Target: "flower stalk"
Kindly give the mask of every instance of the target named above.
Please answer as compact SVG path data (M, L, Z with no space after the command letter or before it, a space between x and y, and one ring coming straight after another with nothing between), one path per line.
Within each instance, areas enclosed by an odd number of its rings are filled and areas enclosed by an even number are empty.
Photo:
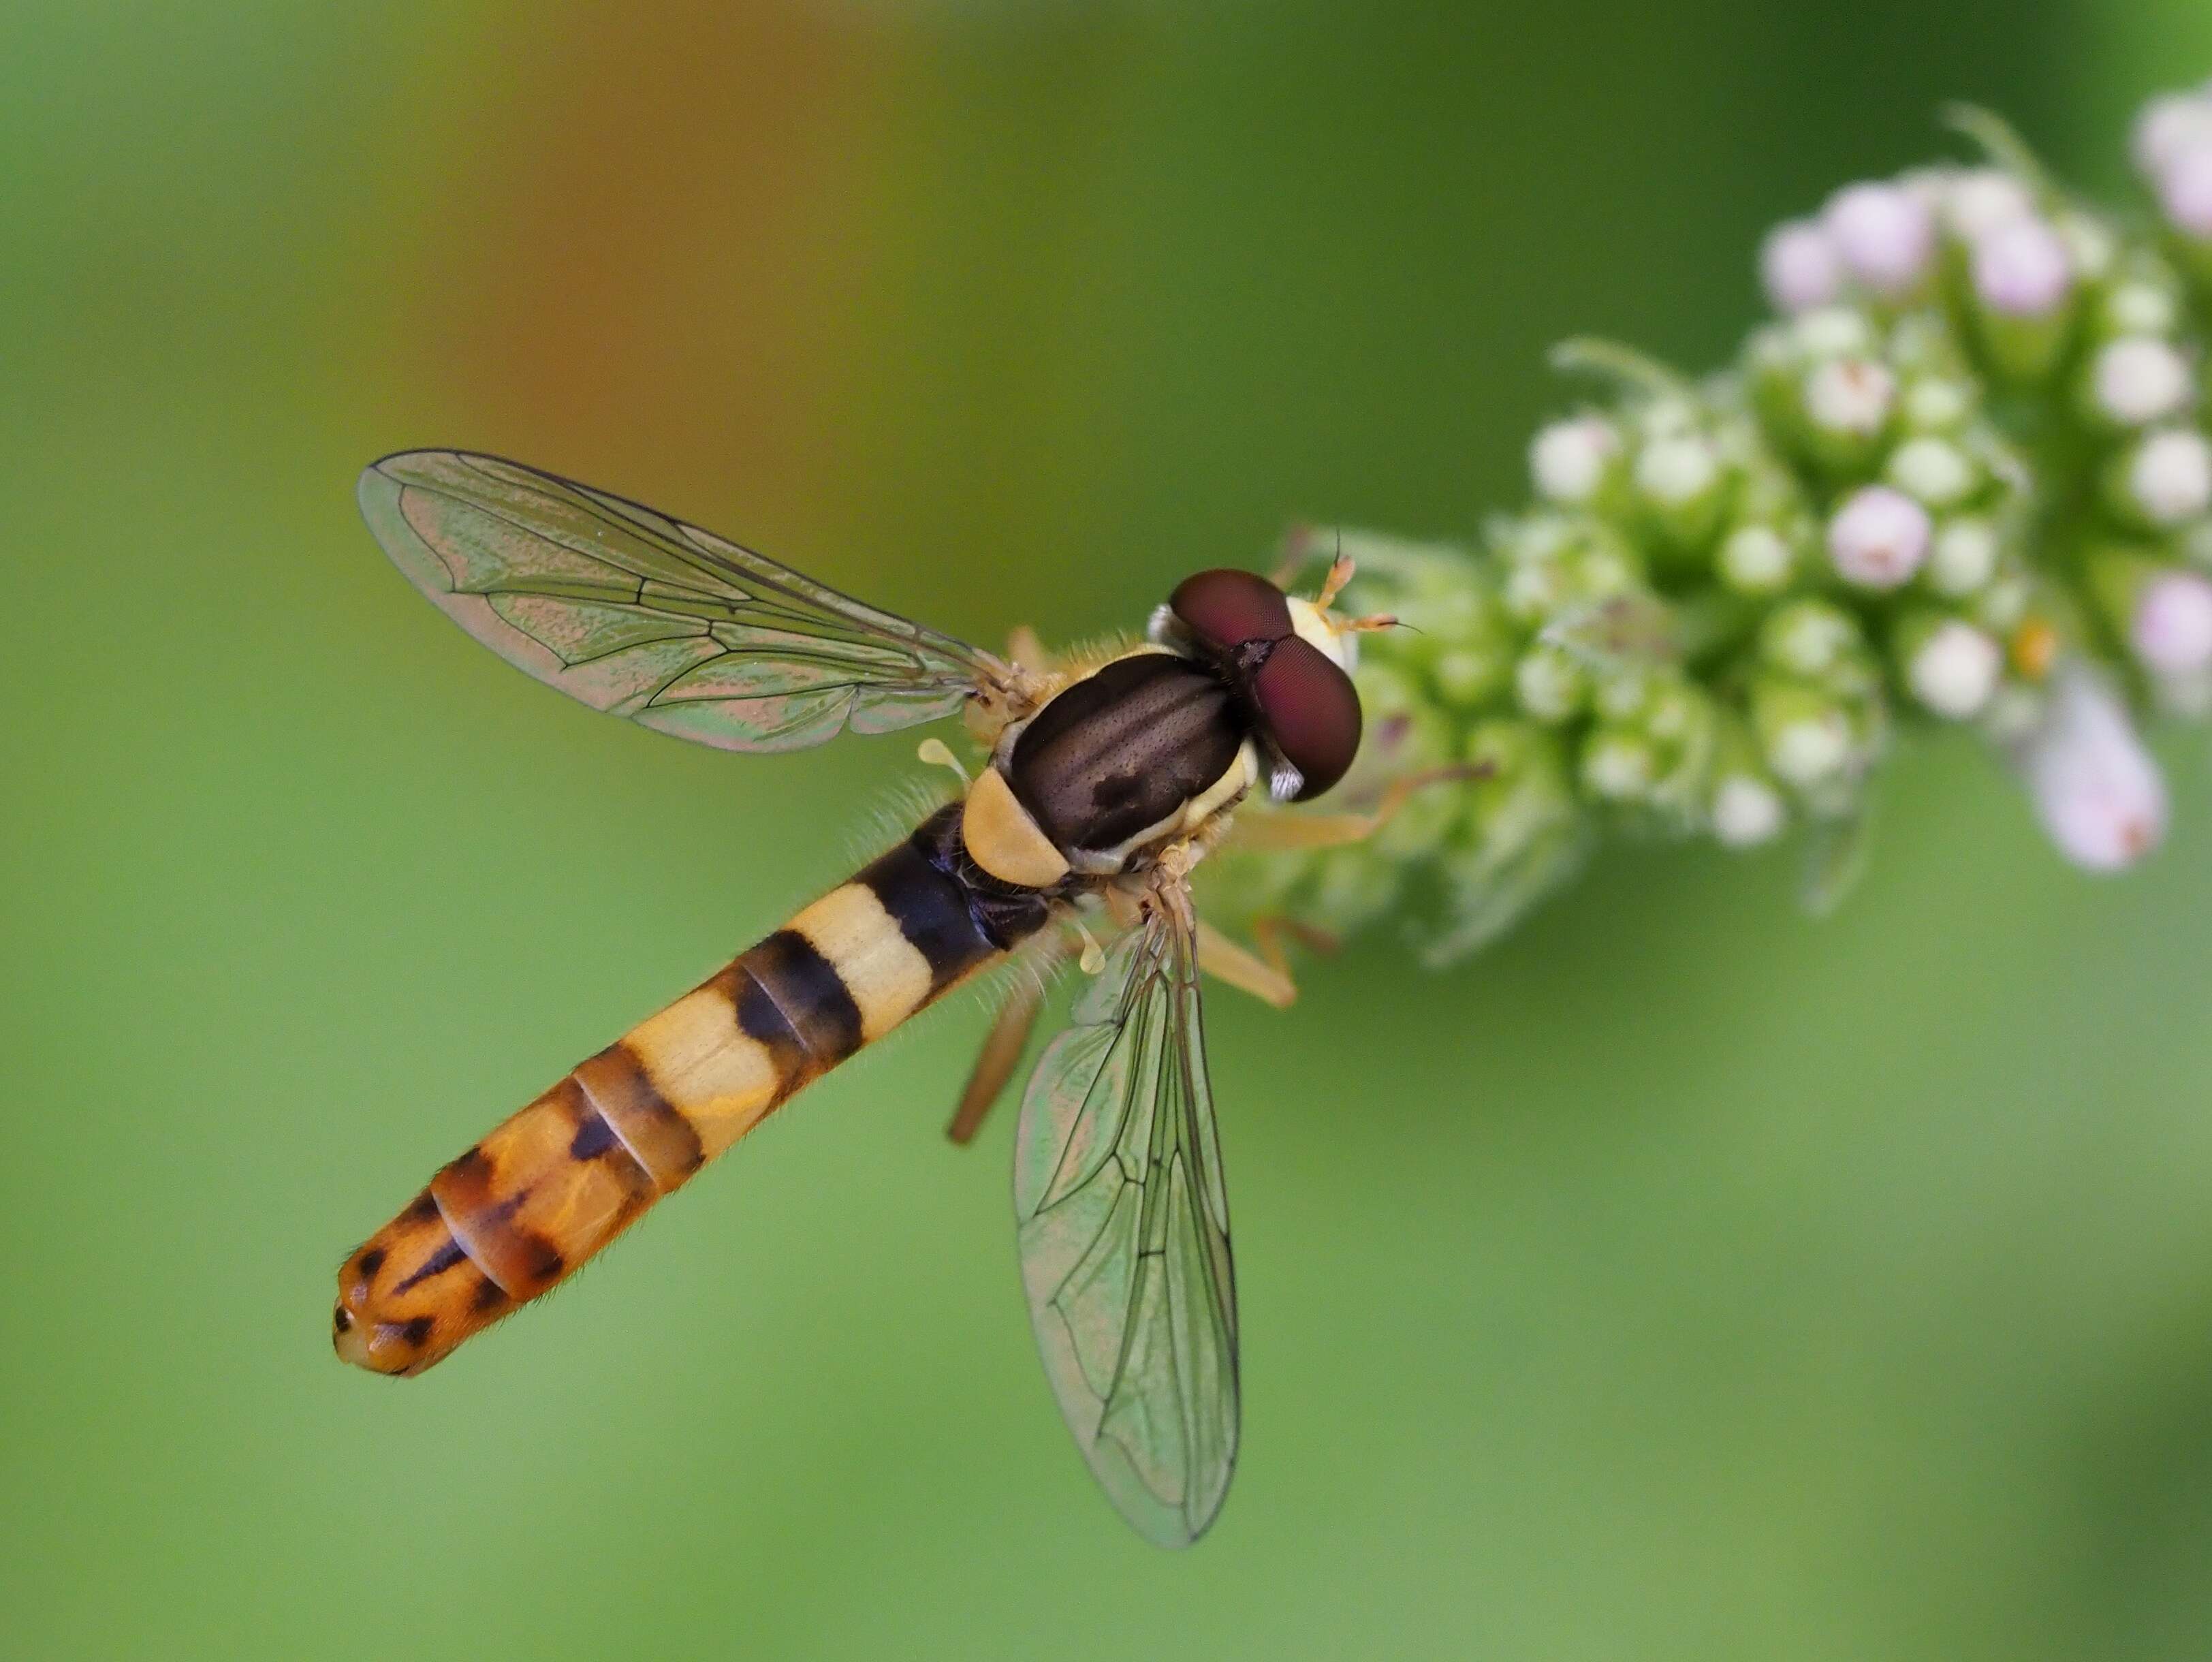
M1365 637L1357 673L1370 730L1344 794L1357 804L1411 771L1447 770L1369 841L1300 854L1225 853L1205 868L1213 908L1230 916L1291 915L1335 934L1404 915L1431 962L1446 962L1495 939L1613 837L1709 837L1732 850L1805 836L1808 903L1832 904L1863 856L1865 815L1887 755L1918 729L1969 727L2018 774L2030 807L2060 854L2084 871L2118 871L2156 848L2166 822L2166 788L2138 734L2150 715L2212 714L2212 444L2202 425L2212 316L2212 87L2154 100L2133 136L2143 199L2125 215L2084 202L2054 181L2007 125L1980 111L1954 113L1984 158L1852 185L1765 238L1757 266L1773 313L1723 372L1696 380L1609 343L1571 342L1556 360L1598 391L1536 435L1528 451L1533 502L1465 546L1345 531L1340 546L1359 564L1348 606L1398 616L1408 627ZM1302 533L1291 563L1314 566L1340 542Z

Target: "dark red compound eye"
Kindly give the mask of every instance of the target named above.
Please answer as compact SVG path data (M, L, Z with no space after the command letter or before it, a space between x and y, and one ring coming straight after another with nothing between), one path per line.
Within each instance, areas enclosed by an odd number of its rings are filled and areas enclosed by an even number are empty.
M1171 611L1202 644L1224 655L1246 642L1255 641L1278 642L1292 634L1292 624L1285 595L1275 585L1254 573L1231 569L1215 569L1187 578L1173 591L1169 604Z
M1339 782L1350 767L1358 751L1363 722L1360 703L1352 679L1337 664L1304 639L1294 636L1278 643L1251 680L1252 693L1273 746L1302 774L1304 783L1293 800L1304 801L1322 794Z

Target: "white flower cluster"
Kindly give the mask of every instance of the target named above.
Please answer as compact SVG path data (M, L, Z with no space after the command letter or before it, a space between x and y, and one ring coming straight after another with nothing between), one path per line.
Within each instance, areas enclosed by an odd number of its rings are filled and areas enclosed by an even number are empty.
M1613 346L1563 348L1565 367L1604 374L1607 396L1539 432L1529 452L1536 506L1494 525L1474 550L1347 534L1341 546L1361 563L1352 603L1399 615L1410 628L1367 638L1358 674L1370 735L1344 795L1355 804L1410 774L1436 778L1375 838L1332 850L1216 861L1217 905L1347 930L1400 908L1423 920L1432 959L1471 950L1512 922L1607 832L1704 835L1742 848L1814 827L1820 893L1832 893L1885 751L1915 724L1969 724L2013 764L2055 846L2084 869L2122 868L2159 843L2167 813L2162 781L2136 734L2144 714L2212 715L2212 447L2201 424L2206 304L2212 300L2212 88L2157 100L2138 122L2135 155L2158 212L2137 230L2060 191L1999 122L1962 117L1992 159L1852 185L1766 238L1759 267L1777 320L1757 329L1729 371L1696 384Z

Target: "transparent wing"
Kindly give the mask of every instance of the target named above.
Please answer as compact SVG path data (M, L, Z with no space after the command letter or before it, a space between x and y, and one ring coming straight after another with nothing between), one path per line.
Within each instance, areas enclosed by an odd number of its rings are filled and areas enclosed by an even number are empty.
M1154 904L1147 919L1125 934L1041 1059L1025 1093L1017 1139L1015 1190L1023 1270L1036 1335L1060 1409L1094 1474L1125 1517L1147 1539L1164 1547L1187 1546L1206 1530L1221 1507L1233 1470L1240 1428L1236 1308L1229 1230L1216 1127L1206 1067L1200 994L1188 904Z
M718 536L612 495L495 457L454 451L420 451L387 456L363 472L358 490L363 514L381 545L415 586L475 637L527 673L589 704L663 732L732 751L781 751L818 744L842 732L879 733L948 715L979 691L1006 691L1013 672L994 655L854 600Z

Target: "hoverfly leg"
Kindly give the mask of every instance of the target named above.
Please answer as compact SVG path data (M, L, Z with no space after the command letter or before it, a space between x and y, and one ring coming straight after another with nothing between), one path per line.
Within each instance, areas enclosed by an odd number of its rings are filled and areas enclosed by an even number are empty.
M986 1037L945 1134L954 1144L964 1146L973 1139L1020 1062L1043 1001L1042 981L1025 975L1008 991Z
M1480 779L1490 771L1485 764L1462 764L1426 770L1401 776L1386 788L1372 810L1364 813L1289 813L1240 816L1229 832L1224 846L1240 852L1306 850L1347 845L1364 841L1387 825L1418 791L1437 784Z
M1342 939L1333 932L1284 914L1267 914L1254 919L1250 926L1255 943L1264 960L1288 973L1289 959L1285 939L1285 934L1317 956L1333 957L1342 950Z
M1046 988L1053 973L1073 950L1070 942L1056 935L1020 954L1013 968L1012 978L983 1042L945 1134L955 1145L966 1146L975 1135L1020 1063L1043 1001Z
M1340 551L1334 557L1313 603L1317 610L1326 612L1333 602L1350 581L1355 571L1355 562L1340 551Z
M1269 933L1257 955L1207 922L1199 920L1196 929L1197 962L1200 971L1277 1008L1288 1008L1297 996L1279 935ZM1255 924L1255 935L1259 938L1261 925Z

